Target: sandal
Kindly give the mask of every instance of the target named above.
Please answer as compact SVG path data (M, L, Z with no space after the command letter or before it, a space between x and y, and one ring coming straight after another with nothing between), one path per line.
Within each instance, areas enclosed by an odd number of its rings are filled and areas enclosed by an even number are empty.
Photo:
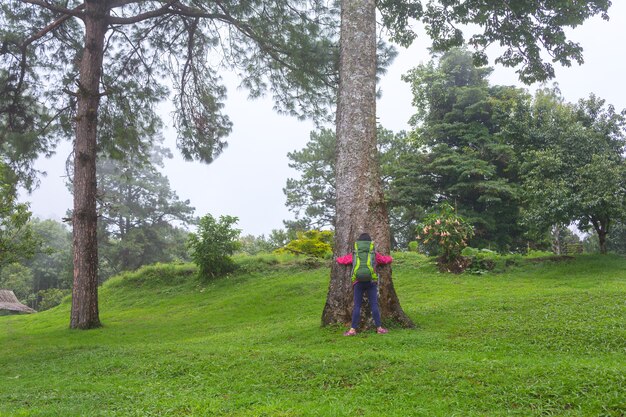
M378 327L376 331L379 334L384 334L388 333L388 329L382 327Z
M356 330L352 328L349 329L349 330L343 333L343 336L353 336L357 334Z

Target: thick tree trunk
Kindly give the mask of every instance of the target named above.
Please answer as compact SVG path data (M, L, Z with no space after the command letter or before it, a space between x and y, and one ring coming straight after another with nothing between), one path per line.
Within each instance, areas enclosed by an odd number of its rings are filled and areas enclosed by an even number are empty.
M100 327L97 290L98 282L97 222L96 203L96 172L97 118L100 95L99 88L103 58L103 54L108 12L105 1L87 0L85 4L85 48L81 59L76 124L76 138L74 146L74 181L73 239L74 261L74 276L70 327L76 329L86 329Z
M380 253L390 254L390 236L388 218L377 161L376 130L376 20L374 0L342 0L340 55L340 78L337 113L336 208L335 256L340 256L350 252L354 242L360 233L367 232L372 236ZM336 324L346 324L350 322L353 302L353 294L350 276L352 268L333 263L328 295L322 318L323 325ZM396 295L391 277L391 267L386 266L379 269L379 304L383 320L396 322L411 328L413 324L403 311ZM371 323L369 319L369 307L362 308L367 323Z

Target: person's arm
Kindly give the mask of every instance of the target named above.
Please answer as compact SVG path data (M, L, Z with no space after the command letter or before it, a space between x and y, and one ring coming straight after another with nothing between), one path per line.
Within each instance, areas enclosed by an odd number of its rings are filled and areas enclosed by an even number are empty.
M351 265L353 261L353 258L351 253L348 254L344 256L336 258L336 262L343 265Z
M375 257L376 255L376 263L380 265L384 265L392 263L393 259L391 256L389 256L383 255L377 252L376 251Z

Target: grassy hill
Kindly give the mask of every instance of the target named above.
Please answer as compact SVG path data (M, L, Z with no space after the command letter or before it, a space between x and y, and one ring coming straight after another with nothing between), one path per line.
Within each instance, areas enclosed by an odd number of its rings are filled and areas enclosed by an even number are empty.
M405 311L417 324L416 330L392 329L386 336L367 332L351 338L342 337L343 328L320 328L320 321L330 271L290 260L276 264L272 258L238 260L247 271L206 284L198 282L190 265L164 265L151 267L110 280L100 290L102 328L90 331L70 331L68 301L53 310L29 316L0 317L0 416L626 416L626 259L610 256L584 256L571 261L526 263L499 274L473 275L442 275L421 256L397 253L393 280Z

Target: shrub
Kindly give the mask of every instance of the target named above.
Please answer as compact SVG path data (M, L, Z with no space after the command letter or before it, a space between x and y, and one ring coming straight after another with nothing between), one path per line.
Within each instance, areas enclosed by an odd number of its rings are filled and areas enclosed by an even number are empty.
M70 294L72 290L67 290L55 288L51 288L39 291L38 294L39 301L37 307L37 311L42 311L50 309L60 304L66 296Z
M438 262L441 269L458 272L464 269L463 257L460 255L463 248L467 246L467 242L474 234L472 225L456 213L453 207L444 202L439 206L437 211L427 216L424 220L418 227L418 234L417 238L423 245L436 244L438 255Z
M478 274L494 270L497 264L500 259L500 255L496 252L488 249L479 249L467 247L462 250L461 254L469 260L468 271Z
M231 257L235 251L239 248L240 244L238 238L241 230L231 227L238 221L238 217L228 216L221 216L217 222L209 213L200 219L197 233L191 234L188 241L188 245L191 251L192 260L198 265L201 277L208 279L224 275L235 270L235 264Z
M309 256L316 258L324 258L332 255L333 232L329 231L309 230L309 231L297 233L297 238L291 241L283 247L277 250L278 253L284 253L286 252Z

